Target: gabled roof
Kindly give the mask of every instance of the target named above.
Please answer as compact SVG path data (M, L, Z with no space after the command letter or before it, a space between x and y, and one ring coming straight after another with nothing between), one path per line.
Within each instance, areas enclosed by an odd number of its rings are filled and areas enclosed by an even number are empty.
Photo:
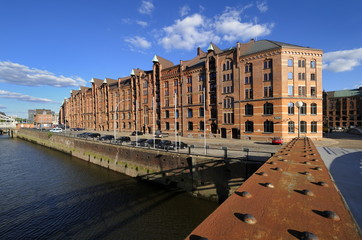
M174 63L166 59L159 56L156 56L155 54L155 56L160 64L161 64L163 68L168 68L174 66Z
M256 53L274 49L283 48L288 48L301 49L310 50L314 48L305 47L291 44L276 41L266 40L261 40L250 43L245 43L249 45L250 46L246 47L245 51L241 52L241 55L248 55ZM316 50L320 50L318 49L313 49Z
M88 87L81 86L80 89L81 92L84 93L90 88Z
M93 79L89 82L96 84L94 85L98 86L102 85L104 81L100 79L95 78L91 78Z
M109 78L105 78L104 83L108 84L109 85L115 83L117 83L119 81L114 79Z
M213 51L217 54L222 53L220 52L224 52L222 50L213 43L211 42L207 50L209 51Z

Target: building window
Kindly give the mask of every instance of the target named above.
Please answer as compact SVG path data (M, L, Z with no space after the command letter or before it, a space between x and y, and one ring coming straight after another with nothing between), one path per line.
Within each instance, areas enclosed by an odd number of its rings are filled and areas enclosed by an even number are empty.
M199 117L204 117L204 108L199 108Z
M305 90L305 86L298 86L298 96L305 96L306 95Z
M288 88L288 94L289 96L293 96L294 94L294 86L293 85L289 85Z
M178 84L178 80L176 78L174 81L174 86L177 86Z
M169 110L166 110L165 113L165 118L169 118L170 117L169 112Z
M311 106L311 114L313 115L317 115L317 104L316 103L312 103Z
M193 92L192 91L192 86L188 86L188 88L187 88L189 93Z
M169 90L167 88L165 91L165 96L169 96Z
M305 73L298 73L298 80L305 80Z
M188 104L192 104L192 95L188 95L187 97L188 101Z
M252 121L246 121L245 124L245 132L254 132L253 123Z
M222 123L227 124L233 124L234 122L234 113L224 113L224 120L223 118L224 122Z
M311 73L310 80L315 81L316 80L315 73Z
M270 58L269 60L265 60L264 63L264 69L268 69L272 68L272 61Z
M264 76L264 81L271 81L272 79L272 73L265 73Z
M317 122L316 121L312 121L311 124L311 132L313 133L317 133Z
M293 79L293 72L288 72L288 79Z
M167 122L165 124L165 130L170 130L170 124L171 123Z
M288 114L294 114L294 103L288 103Z
M248 76L250 77L245 77L245 84L252 84L252 76Z
M165 84L165 88L168 88L169 86L169 84L166 80Z
M305 65L305 60L298 60L298 67L303 67L304 69Z
M245 72L252 72L252 64L250 63L248 64L246 64L245 67Z
M179 124L180 126L179 122L176 122L176 130L179 130L180 128L180 127Z
M272 121L268 121L268 120L264 122L264 133L273 133L274 131L273 127L273 123Z
M264 106L264 115L272 115L273 113L273 104L271 103L265 103Z
M192 83L192 76L188 76L187 79L187 83Z
M314 97L316 96L316 87L311 87L311 96Z
M203 95L199 95L199 103L204 103L204 95L202 94Z
M300 114L305 115L306 115L306 110L307 106L306 108L306 103L302 103L304 104L300 107Z
M193 130L193 122L189 121L188 124L188 130L191 131Z
M264 97L272 97L273 95L273 93L272 86L267 86L269 87L264 87Z
M246 104L245 107L245 115L248 116L252 116L253 114L253 105L251 104Z
M310 64L311 69L312 68L316 68L316 61L311 61Z
M233 108L233 98L225 98L223 102L223 108Z
M300 132L303 133L307 133L307 125L306 121L301 121L300 124Z
M193 110L189 108L188 111L188 118L194 117L193 116Z
M245 89L245 99L253 99L253 90L251 89Z
M204 121L200 121L199 124L199 129L200 131L204 131Z
M291 67L293 66L293 59L288 59L288 66Z
M169 107L169 99L165 99L165 107Z
M204 81L205 79L205 75L201 74L203 75L199 75L199 81Z
M177 111L175 112L176 118L179 118L179 110L175 110Z
M294 133L295 131L295 126L294 121L289 121L288 124L288 133Z

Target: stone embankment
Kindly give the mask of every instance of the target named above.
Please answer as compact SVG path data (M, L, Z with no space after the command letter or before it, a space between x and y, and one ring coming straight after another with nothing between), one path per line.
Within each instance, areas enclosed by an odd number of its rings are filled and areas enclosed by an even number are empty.
M166 185L179 188L189 192L198 197L221 202L227 198L236 188L240 186L247 176L252 174L260 165L260 163L247 163L244 161L233 161L224 159L191 155L144 148L136 148L128 146L115 145L96 141L90 141L51 133L24 129L22 129L16 132L16 137L38 144L61 151L88 162L122 173L129 176L152 181Z

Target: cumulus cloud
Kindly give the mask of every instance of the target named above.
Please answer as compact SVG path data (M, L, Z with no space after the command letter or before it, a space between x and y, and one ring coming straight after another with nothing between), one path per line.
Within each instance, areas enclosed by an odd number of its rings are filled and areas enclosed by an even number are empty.
M150 1L144 1L146 0L142 1L142 3L138 10L141 14L151 14L154 8L154 6L152 2Z
M266 1L261 2L257 1L257 6L258 10L262 13L267 11L268 9L268 7Z
M181 7L179 13L180 11L180 16L182 17L187 15L191 9L190 8L188 5L185 5Z
M149 26L148 25L148 23L144 21L136 21L137 24L143 27Z
M125 39L124 41L128 43L130 48L133 50L136 50L140 48L145 49L150 48L152 44L144 38L139 36L134 36L136 37L130 37Z
M27 66L11 62L5 61L0 61L0 82L2 82L19 85L32 86L44 86L63 87L78 86L85 85L86 81L79 77L66 77L61 75L57 77L55 74L48 71L34 68L30 68Z
M258 24L255 22L247 22L242 20L241 16L244 11L253 6L250 4L242 8L235 8L227 7L223 13L214 17L215 18L210 19L200 14L194 14L181 19L177 19L173 25L167 26L162 29L161 35L159 42L165 49L169 50L173 48L190 50L198 46L203 47L211 41L217 43L221 41L232 42L239 40L243 40L243 41L270 34L274 25L272 23L262 24Z
M4 90L0 90L0 98L11 99L13 99L26 102L45 103L57 103L58 105L58 102L49 99L34 97L30 96L19 93L6 91Z
M206 18L199 14L194 14L183 19L177 20L173 25L163 28L164 36L160 40L161 45L166 49L170 49L174 48L179 49L185 49L189 50L194 48L196 45L203 46L210 41L219 42L219 37L214 34L212 30L207 27L208 23Z
M323 57L324 64L323 65L323 69L325 70L329 70L335 72L339 72L350 71L354 69L355 67L360 65L362 60L362 48L357 48L359 49L346 50L330 52L325 53Z

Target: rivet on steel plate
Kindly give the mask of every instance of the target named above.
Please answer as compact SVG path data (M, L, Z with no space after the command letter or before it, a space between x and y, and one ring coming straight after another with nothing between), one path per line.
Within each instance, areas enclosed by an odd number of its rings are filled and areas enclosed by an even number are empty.
M305 161L304 163L303 161L303 164L310 165L310 162Z
M271 183L265 183L265 185L264 183L265 187L272 188L274 188L274 185Z
M276 163L272 161L270 162L269 163L269 164L274 165Z
M274 168L271 169L277 171L282 171L282 168L278 167Z
M250 214L244 214L242 217L242 221L246 222L244 223L252 224L256 224L257 222L256 218L252 215Z
M340 219L340 218L335 212L326 210L327 211L323 211L323 216L329 219L331 219L335 221L339 221Z
M305 189L300 192L303 193L305 195L310 196L314 196L314 194L311 190Z
M320 181L318 182L317 183L317 184L324 187L328 187L328 184L326 182Z
M281 159L278 161L287 162L287 160L285 159Z
M322 168L320 167L315 167L314 170L321 171L322 171Z
M244 191L240 193L240 195L241 197L250 198L252 197L252 194L246 191Z
M316 159L311 159L311 161L318 162L316 161L320 161L319 160L315 158Z
M306 175L311 175L311 173L307 171L303 172L301 172L301 174Z
M263 176L267 176L269 175L265 172L260 172L256 174L259 174L257 175Z
M305 231L304 233L303 231L301 238L299 239L306 240L318 240L318 237L314 234L310 232Z

